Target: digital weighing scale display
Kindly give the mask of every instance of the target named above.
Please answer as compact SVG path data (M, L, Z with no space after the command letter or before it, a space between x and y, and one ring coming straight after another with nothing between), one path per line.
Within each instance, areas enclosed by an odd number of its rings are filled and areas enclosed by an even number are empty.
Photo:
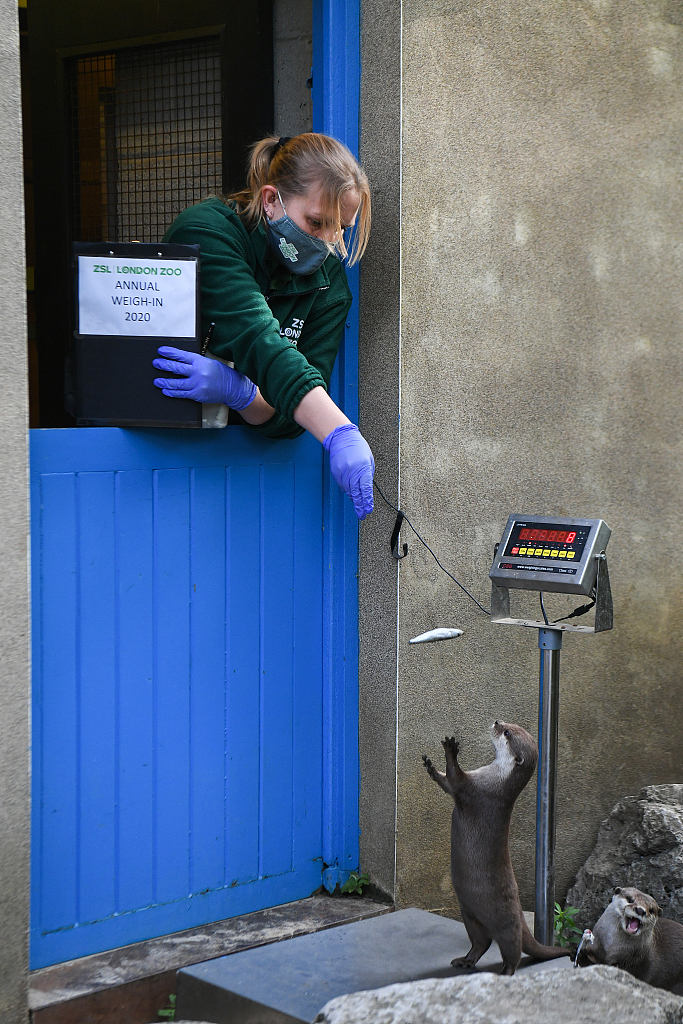
M519 558L547 558L563 560L566 565L580 561L590 531L588 527L573 523L569 527L555 523L530 523L516 520L503 555Z
M605 549L611 531L603 520L548 518L540 516L524 516L514 515L509 518L489 576L499 587L589 594L595 582L597 570L594 557Z

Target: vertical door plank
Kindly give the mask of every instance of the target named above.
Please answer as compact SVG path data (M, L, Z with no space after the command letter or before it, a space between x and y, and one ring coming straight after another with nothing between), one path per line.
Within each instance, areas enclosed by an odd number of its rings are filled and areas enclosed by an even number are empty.
M154 637L155 659L154 685L155 699L155 822L156 902L164 902L189 894L189 697L190 655L189 638L190 570L190 469L154 471Z
M225 470L221 467L197 468L192 471L191 576L191 641L190 722L191 763L190 767L191 893L224 885L224 776L225 772L226 580Z
M40 928L47 931L68 927L79 920L78 891L79 847L79 716L78 627L79 609L77 583L78 559L75 473L46 473L40 479L40 542L34 546L32 557L40 559L41 594L33 597L41 603L42 634L40 647L39 682L38 714L42 759L42 773L39 780L34 779L34 801L38 797L42 806L43 824L40 857Z
M322 844L322 685L322 651L320 643L311 644L310 636L322 637L322 499L320 487L322 448L317 459L302 460L296 463L294 487L295 503L293 529L295 554L293 590L295 597L293 629L293 795L294 803L293 840L295 865L321 858Z
M118 912L131 911L152 903L154 896L154 826L153 759L154 755L153 658L153 510L151 471L143 469L116 473L117 585L118 617L118 660L119 710L118 735Z
M80 771L80 921L96 921L115 912L115 866L116 742L116 662L114 473L79 473L76 478L77 484L79 565L80 719L79 725Z
M292 869L292 770L293 718L292 711L293 667L294 468L292 463L263 465L261 469L261 774L260 875L265 876L283 873Z
M225 877L227 886L257 878L259 871L259 695L260 688L259 625L260 494L259 469L257 465L232 466L228 475L228 516L226 520L228 554L227 575L229 602L228 630L226 744L226 828Z

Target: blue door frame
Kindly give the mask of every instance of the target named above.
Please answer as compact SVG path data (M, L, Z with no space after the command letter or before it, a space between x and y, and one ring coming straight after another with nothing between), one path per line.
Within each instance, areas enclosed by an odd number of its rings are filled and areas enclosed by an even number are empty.
M358 526L353 508L332 480L325 462L324 529L323 539L325 568L323 613L325 738L324 743L324 831L323 835L324 883L331 892L337 883L343 884L359 863L358 674L358 597L357 578L358 556ZM359 149L360 81L360 0L313 0L313 128L343 141L356 156ZM330 395L354 423L358 420L358 362L359 272L357 264L347 270L354 299L331 382Z
M359 780L358 761L358 611L357 592L358 526L352 505L331 480L327 460L323 458L322 609L322 844L321 859L315 858L323 870L322 881L330 891L359 866L358 811ZM354 153L358 154L360 9L358 0L314 0L313 81L314 130L326 132L345 142ZM358 415L358 269L350 268L349 278L354 300L331 383L330 394L354 422ZM65 450L75 442L75 452L85 440L82 430L48 431L54 438L36 439L36 451L58 451L54 466L58 466ZM34 946L32 968L67 958L59 953L59 943L50 941L39 953ZM176 921L170 906L162 931L175 931L199 922L180 916ZM264 885L262 906L297 897L296 893L279 895ZM86 487L100 487L94 477L103 469L83 463ZM205 914L206 921L225 915L218 900L206 902L216 907ZM239 898L231 903L229 913L241 913L255 906L240 907ZM95 951L84 946L81 951L77 942L68 958ZM34 872L40 870L39 850L34 848ZM122 927L118 943L133 942ZM112 940L102 949L116 944L117 928L112 928ZM36 842L40 842L40 828L35 828ZM34 821L41 812L36 802ZM150 934L160 934L156 925Z

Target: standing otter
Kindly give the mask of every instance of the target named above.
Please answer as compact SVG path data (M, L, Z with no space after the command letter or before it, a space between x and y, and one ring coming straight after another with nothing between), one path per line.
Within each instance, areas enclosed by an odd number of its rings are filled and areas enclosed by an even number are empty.
M640 980L683 996L683 925L673 920L661 917L661 909L652 897L632 887L616 888L611 902L592 930L585 930L581 948L589 961L621 968Z
M472 947L466 956L452 960L452 966L473 968L489 947L493 939L497 942L503 959L503 975L513 975L523 952L537 959L549 959L569 955L569 950L540 945L533 937L525 922L509 852L509 826L513 805L533 774L538 758L538 748L531 735L519 726L496 721L492 728L492 738L496 753L493 763L465 773L458 764L459 743L452 737L442 741L446 757L446 774L437 771L428 757L423 755L424 764L431 778L454 799L451 832L451 875L463 919Z

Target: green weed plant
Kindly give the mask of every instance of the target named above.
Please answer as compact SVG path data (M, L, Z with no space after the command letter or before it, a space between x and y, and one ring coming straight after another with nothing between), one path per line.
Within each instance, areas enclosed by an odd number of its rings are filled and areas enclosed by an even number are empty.
M562 908L559 903L555 902L554 925L554 933L557 945L564 948L571 946L576 945L582 934L582 930L576 925L575 918L579 912L579 908L571 907Z
M364 886L369 884L369 877L366 873L360 874L352 872L346 882L341 888L341 894L350 894L357 893L362 896L363 886Z
M176 994L170 994L168 998L169 1007L158 1010L157 1016L162 1019L173 1021L175 1020L176 1004Z

